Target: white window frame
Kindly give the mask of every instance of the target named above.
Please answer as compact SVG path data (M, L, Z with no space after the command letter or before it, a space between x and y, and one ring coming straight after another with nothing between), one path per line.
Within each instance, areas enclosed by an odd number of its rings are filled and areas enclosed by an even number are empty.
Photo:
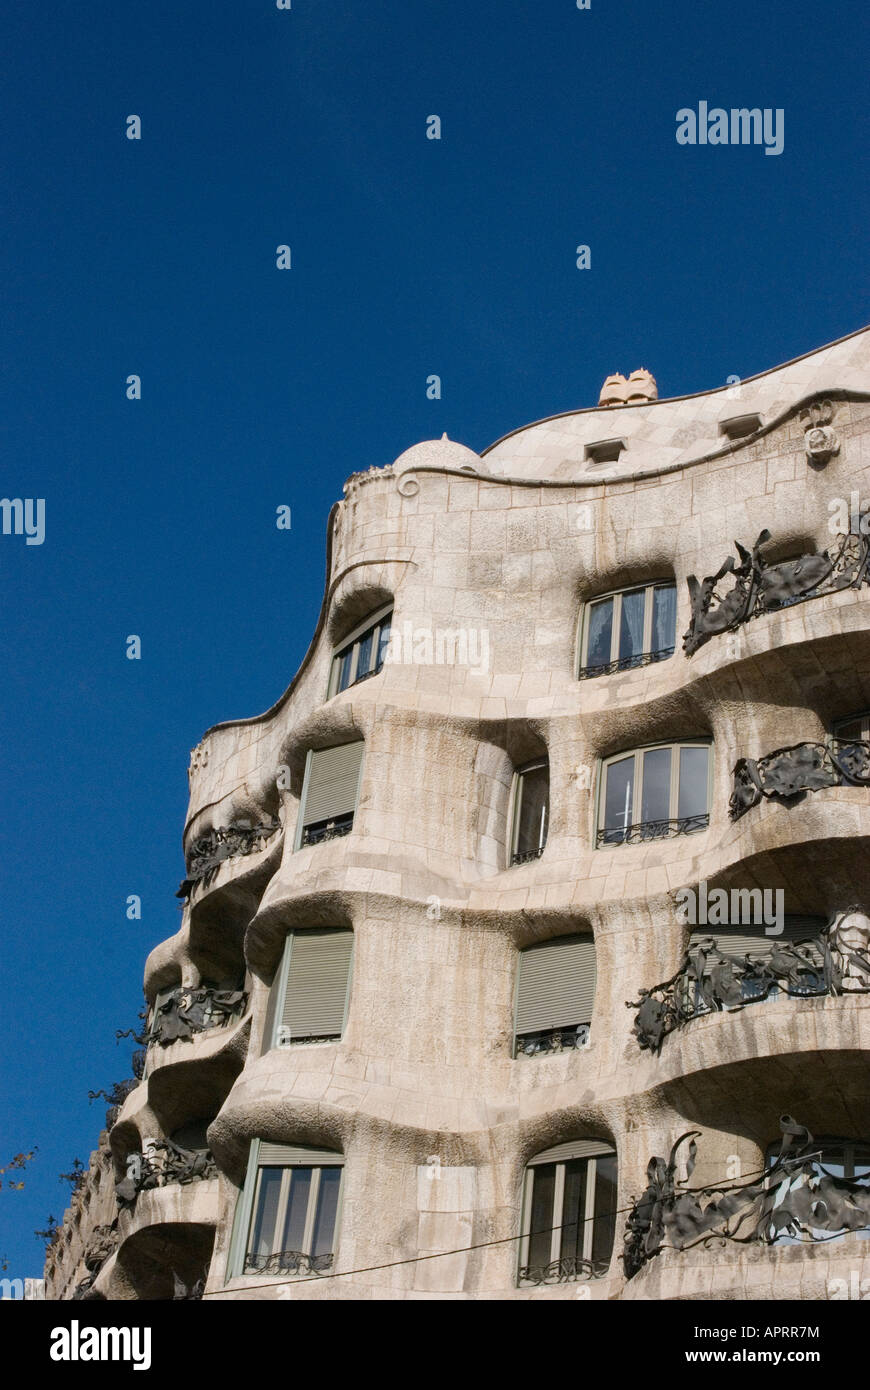
M634 757L634 769L632 787L632 819L628 826L640 825L645 823L634 818L642 806L643 755L660 748L668 748L672 752L670 773L669 812L668 820L678 820L680 757L673 757L673 752L685 748L706 748L708 752L707 787L707 801L706 814L709 822L712 807L714 767L712 738L705 737L694 739L669 740L628 748L603 759L599 763L595 804L594 845L603 849L624 845L626 841L615 840L598 845L598 834L605 829L604 822L608 769L613 764L623 761L629 757ZM617 827L608 827L615 832Z
M508 841L509 849L509 867L513 866L519 834L522 790L522 779L528 773L546 766L548 775L548 798L544 825L539 834L539 858L546 846L550 824L549 761L548 754L516 768L513 775L510 803L510 820Z
M676 579L663 578L644 584L628 585L587 600L582 606L579 622L578 656L576 674L578 678L588 665L588 647L591 610L600 603L612 601L613 607L610 662L619 661L619 642L621 627L622 600L624 595L645 591L644 612L644 626L642 650L638 658L651 654L654 609L653 592L656 588L668 587L673 588L676 596ZM675 613L674 653L676 650L676 617Z
M560 1260L564 1210L565 1172L569 1159L536 1161L532 1159L526 1166L524 1177L523 1201L518 1269L528 1268L534 1188L534 1169L555 1162L556 1168L549 1264ZM593 1156L583 1159L587 1164L585 1202L584 1211L593 1214L584 1218L584 1231L581 1259L592 1260L594 1225L594 1201L597 1176L597 1160L598 1156L617 1157L614 1149L606 1155Z
M361 641L369 632L373 632L373 649L376 655L379 646L381 628L387 615L392 618L394 604L391 602L367 618L333 649L327 695L328 700L338 693L338 683L341 658L348 648L352 646L351 669L350 679L344 691L351 689L358 682L356 674ZM380 674L376 671L370 675Z
M308 1254L312 1242L320 1187L321 1172L325 1168L339 1167L341 1171L332 1244L333 1263L336 1259L339 1246L343 1203L345 1155L336 1151L335 1162L307 1162L301 1159L285 1164L259 1163L261 1139L252 1140L246 1177L236 1205L227 1263L225 1283L240 1277L255 1280L265 1277L257 1273L245 1273L244 1267L249 1251L262 1171L265 1167L281 1167L283 1172L274 1230L282 1229L293 1168L312 1168L312 1181L307 1210L302 1253ZM312 1276L287 1274L281 1277L289 1282ZM274 1282L275 1275L267 1275L268 1282Z

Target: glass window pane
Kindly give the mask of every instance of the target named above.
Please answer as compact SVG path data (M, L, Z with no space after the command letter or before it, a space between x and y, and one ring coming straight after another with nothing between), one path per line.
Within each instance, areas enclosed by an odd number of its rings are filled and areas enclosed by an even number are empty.
M391 627L391 614L381 621L378 642L378 647L375 670L380 671L383 666L390 639Z
M586 1209L586 1193L588 1170L588 1159L574 1159L565 1163L565 1180L562 1219L562 1230L560 1254L563 1259L583 1257Z
M307 1167L291 1168L290 1190L280 1249L282 1252L293 1251L302 1252L306 1219L312 1178L312 1169Z
M674 648L675 644L676 602L676 590L674 585L656 587L653 594L653 616L651 646L653 652Z
M356 675L357 681L369 673L372 658L373 638L374 632L372 628L359 640L358 647L359 651Z
M314 1229L312 1255L317 1256L331 1253L334 1248L334 1240L341 1171L339 1167L321 1169L319 1194Z
M645 823L670 819L671 748L660 748L647 751L644 755L643 767L641 821Z
M605 665L611 661L611 652L613 609L613 599L607 599L590 606L588 614L588 633L585 666Z
M545 764L539 768L530 769L518 776L517 803L517 826L514 851L517 855L535 852L543 847L546 842L549 808L549 765Z
M533 1167L533 1189L528 1264L532 1269L548 1265L551 1259L552 1228L554 1223L554 1205L556 1164L544 1164Z
M336 694L348 688L352 666L353 648L349 647L343 652L338 655L336 659L338 664L338 675L336 689Z
M645 599L646 591L644 589L622 594L619 646L618 659L623 660L642 655L643 650Z
M836 737L841 740L860 740L865 737L864 730L864 721L859 718L847 721L837 726Z
M249 1252L254 1255L270 1255L273 1251L275 1229L283 1170L276 1167L265 1167L260 1169L258 1196L253 1225Z
M677 817L682 818L708 814L708 804L709 747L701 748L683 748L680 753L679 791Z
M605 843L618 843L622 840L624 830L631 825L634 770L634 755L607 765L606 774L604 817Z
M592 1260L610 1261L616 1228L617 1194L617 1160L615 1154L596 1157L596 1178L594 1198L594 1214L592 1248Z

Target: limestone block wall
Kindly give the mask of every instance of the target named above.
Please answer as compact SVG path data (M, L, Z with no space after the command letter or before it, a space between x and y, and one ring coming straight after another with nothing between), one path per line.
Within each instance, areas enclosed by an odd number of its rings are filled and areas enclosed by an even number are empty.
M352 477L329 517L325 600L311 647L290 688L267 714L210 729L192 755L185 844L240 821L281 823L262 849L229 859L193 886L181 931L148 958L146 993L217 967L249 973L249 1015L233 1036L233 1066L217 1067L205 1048L168 1062L128 1100L112 1138L117 1160L153 1122L165 1133L184 1111L198 1068L213 1067L195 1105L212 1107L209 1141L221 1175L200 1198L193 1226L214 1231L206 1298L573 1298L576 1286L516 1288L522 1173L534 1154L573 1137L606 1140L618 1153L620 1214L610 1271L587 1291L594 1297L755 1297L824 1297L828 1266L867 1260L858 1238L815 1247L661 1256L626 1284L620 1260L624 1214L646 1185L646 1163L690 1127L703 1130L695 1181L720 1181L730 1163L757 1170L787 1111L818 1133L870 1135L870 996L779 1000L696 1021L655 1056L638 1050L627 1003L677 970L689 938L674 912L674 891L697 882L784 889L787 912L828 915L869 899L870 795L864 787L827 787L790 806L768 800L734 823L727 810L735 761L825 736L833 720L870 707L870 587L823 596L753 620L687 658L679 644L690 618L687 577L714 574L737 540L749 547L766 527L775 560L829 547L837 499L870 499L870 334L862 333L731 389L681 399L583 411L520 429L480 456L446 439L415 446L390 466ZM334 1148L345 1156L340 1236L331 1275L295 1281L247 1275L227 1281L227 1253L251 1139ZM597 848L596 800L601 759L653 741L695 738L713 741L710 828L666 841ZM319 924L353 928L354 968L347 1024L341 1041L262 1052L268 996L288 929ZM512 1057L517 952L541 939L581 931L595 938L598 978L589 1046L551 1057ZM595 679L577 680L579 614L585 601L623 586L674 577L677 591L677 650L668 661ZM306 753L355 739L366 744L359 801L351 835L294 850ZM550 767L550 832L541 858L510 867L510 799L514 768L546 753ZM390 601L398 654L377 676L327 699L332 652L350 630ZM839 448L823 467L807 455L806 408L829 399ZM758 427L734 441L718 427L731 416L756 411ZM617 436L626 444L614 463L596 463L586 447Z

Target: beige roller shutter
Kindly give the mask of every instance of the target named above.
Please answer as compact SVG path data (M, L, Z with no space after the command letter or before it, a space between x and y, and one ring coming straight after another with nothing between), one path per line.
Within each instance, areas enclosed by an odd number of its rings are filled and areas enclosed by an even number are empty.
M293 932L288 940L289 962L280 1021L291 1043L309 1037L339 1037L343 1030L349 984L353 939L353 931L341 928L310 928Z
M727 955L741 958L748 953L755 957L770 954L777 944L800 941L808 937L817 936L824 930L826 923L824 918L801 915L786 915L782 933L777 936L767 936L763 925L753 926L743 924L699 927L692 930L689 946L690 952L704 940L711 938L716 941L720 950ZM822 952L816 947L808 948L808 953L816 964L821 968L823 961Z
M536 1166L543 1163L567 1161L578 1158L588 1158L615 1154L612 1145L602 1140L585 1140L579 1139L566 1142L536 1154L529 1162L528 1166Z
M596 983L595 947L593 937L588 935L554 938L520 952L516 1020L516 1033L521 1034L569 1027L591 1021Z
M303 827L354 812L356 808L364 743L358 741L332 748L312 751L309 764L308 783L303 814Z
M343 1165L344 1157L342 1153L313 1147L285 1145L261 1141L259 1147L258 1162L259 1166L272 1165L288 1166L293 1165Z

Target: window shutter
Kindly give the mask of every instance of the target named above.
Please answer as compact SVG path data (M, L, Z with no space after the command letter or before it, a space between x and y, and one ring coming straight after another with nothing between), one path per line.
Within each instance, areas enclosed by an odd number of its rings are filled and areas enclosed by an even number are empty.
M364 742L359 741L328 749L311 751L308 786L303 811L303 827L353 812L356 808Z
M748 953L754 956L769 955L778 943L794 942L820 934L825 929L826 919L808 915L786 915L782 933L777 936L767 936L763 925L727 924L720 926L709 925L692 929L688 950L692 950L706 939L713 938L718 944L721 951L730 956L742 957ZM808 953L816 964L821 968L823 961L822 952L815 947L808 948Z
M516 1024L516 1034L522 1034L572 1026L591 1021L596 983L595 944L590 934L582 936L554 938L520 952Z
M531 1167L546 1163L567 1161L578 1158L589 1158L614 1154L613 1146L605 1141L599 1140L588 1140L578 1139L559 1144L537 1154L529 1161L528 1166Z
M259 1145L258 1166L271 1165L289 1166L294 1165L344 1165L344 1156L340 1152L305 1146L284 1145L261 1141Z
M311 928L293 932L287 947L290 955L280 1023L289 1030L290 1042L310 1037L340 1036L343 1029L349 981L354 932L341 928Z

